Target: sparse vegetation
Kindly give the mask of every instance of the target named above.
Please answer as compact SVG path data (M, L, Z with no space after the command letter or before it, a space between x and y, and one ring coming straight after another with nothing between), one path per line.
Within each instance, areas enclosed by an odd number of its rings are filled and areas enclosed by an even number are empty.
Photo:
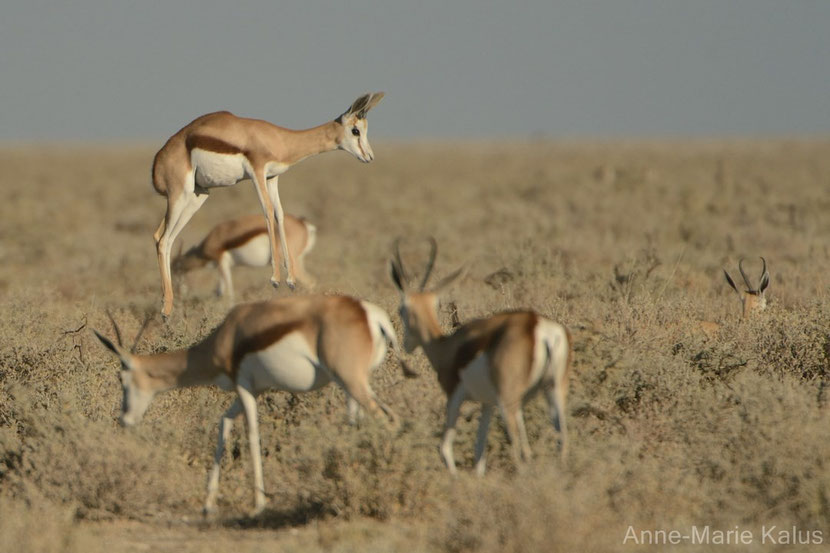
M571 327L576 348L569 406L570 455L561 465L542 397L533 400L525 412L534 461L516 471L499 419L489 437L487 478L471 476L477 406L463 407L456 450L461 475L450 478L437 453L445 399L421 354L408 360L422 377L406 381L391 358L373 377L374 389L405 421L395 434L373 420L349 428L342 393L334 387L301 396L273 392L260 398L259 407L268 509L249 519L251 474L241 419L236 424L223 468L219 518L202 522L200 510L220 417L232 395L205 388L170 392L157 398L140 427L125 431L115 422L121 396L115 360L97 343L90 328L113 334L104 310L111 309L130 343L148 311L160 309L160 286L152 235L165 207L148 182L153 147L6 147L0 151L0 314L0 551L198 551L232 546L239 551L621 551L626 529L688 529L693 525L752 530L758 551L762 524L821 531L830 541L830 408L830 311L827 276L830 272L830 142L816 141L568 144L562 143L375 145L376 162L366 167L340 154L300 164L282 179L281 196L287 212L308 217L318 228L318 242L306 261L322 292L344 292L371 300L395 316L398 298L385 270L392 240L397 234L434 234L440 245L437 279L466 262L466 276L447 294L462 321L506 308L530 307ZM227 305L211 295L212 271L188 275L168 326L157 318L141 336L138 351L163 351L191 344L221 321ZM751 319L741 320L740 305L720 269L762 254L769 263L768 308ZM182 234L186 246L194 243L218 220L258 209L252 185L215 191ZM272 297L266 268L233 274L240 300ZM715 337L698 332L700 320L721 323ZM450 328L452 308L443 308L444 326Z

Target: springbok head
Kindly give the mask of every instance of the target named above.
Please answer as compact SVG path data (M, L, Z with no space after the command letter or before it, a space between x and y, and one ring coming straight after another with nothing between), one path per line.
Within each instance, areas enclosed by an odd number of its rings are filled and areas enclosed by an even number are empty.
M766 305L765 291L769 284L770 278L765 259L761 257L763 265L757 288L752 285L742 266L743 258L739 262L739 270L744 282L746 286L746 290L742 291L738 288L728 272L724 268L724 274L728 283L738 294L743 306L743 317L746 318L752 314L761 311L765 309Z
M178 250L171 263L171 268L174 274L183 274L203 267L208 264L210 260L203 255L202 250L198 245L191 247L188 251L183 253L183 249L180 242Z
M132 426L138 423L141 419L155 396L155 392L143 385L148 378L146 372L142 370L139 356L135 356L135 349L141 336L149 323L152 317L148 314L134 341L133 345L128 351L122 344L121 333L111 314L107 312L116 333L117 345L94 329L94 333L104 346L117 355L121 363L120 379L122 386L122 399L121 414L118 422L123 426Z
M367 163L372 161L374 156L368 138L368 129L366 116L367 112L380 102L384 96L383 92L364 94L354 102L347 111L340 115L336 120L342 127L342 133L338 140L338 148L347 151L361 161Z
M442 334L437 317L439 305L438 295L446 289L464 272L464 266L458 269L447 276L430 289L425 289L433 268L437 252L437 243L433 237L429 237L430 253L419 287L413 290L409 290L409 279L401 259L399 248L400 239L396 239L394 245L394 256L389 262L390 278L400 293L401 301L399 313L404 329L404 347L407 353L412 353L418 346L422 346L438 335Z

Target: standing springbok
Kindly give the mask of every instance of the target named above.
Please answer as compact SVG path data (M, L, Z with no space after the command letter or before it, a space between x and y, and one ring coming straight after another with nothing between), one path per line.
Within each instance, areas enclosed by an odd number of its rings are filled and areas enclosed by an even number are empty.
M452 449L456 423L461 405L466 398L483 404L475 447L475 470L481 476L485 471L485 446L493 409L498 406L504 418L515 461L530 459L531 452L525 429L522 410L523 403L540 389L544 391L553 425L560 433L561 456L565 456L567 449L566 404L571 356L571 337L566 327L545 318L532 311L516 311L504 312L462 324L450 335L443 334L437 318L438 296L462 273L460 269L446 277L430 290L424 290L434 264L437 248L434 239L430 238L430 256L418 291L407 291L407 278L396 241L394 258L390 262L390 277L400 293L400 314L404 329L404 349L410 353L420 346L436 372L440 384L448 399L445 426L440 452L451 473L457 473Z
M342 114L332 121L306 130L286 129L265 121L238 117L226 111L212 113L199 117L174 134L156 154L152 169L152 178L155 191L168 198L166 213L154 234L161 276L163 296L162 315L169 318L173 304L170 258L173 243L183 228L204 202L211 188L231 186L248 177L253 181L265 216L272 255L272 284L277 287L281 279L278 260L282 260L286 273L286 284L293 290L295 280L294 263L286 242L283 211L278 192L278 177L296 163L312 155L339 149L347 151L361 161L369 163L374 157L368 140L366 114L384 97L383 92L362 95ZM282 256L277 255L277 237L279 237Z
M252 214L221 222L212 229L201 242L173 260L172 265L173 272L188 272L205 266L210 263L218 269L219 275L218 296L227 296L233 303L234 293L231 272L233 266L265 267L271 264L271 251L265 218L260 214ZM286 214L285 219L285 230L288 249L295 261L295 273L299 282L309 286L313 286L313 278L305 271L304 258L313 247L316 239L316 227L305 219Z
M394 427L398 421L393 412L376 397L369 384L369 374L384 361L388 343L398 353L398 343L388 315L378 306L346 296L317 296L278 297L274 300L239 305L231 310L223 322L203 340L187 349L150 355L135 355L96 332L102 343L120 358L123 395L121 425L132 426L139 422L156 394L169 389L202 385L217 385L226 390L236 390L237 397L221 418L214 461L208 482L205 514L212 512L216 506L221 461L234 418L244 411L254 471L255 508L258 513L264 506L265 500L256 403L256 397L264 391L274 389L299 393L319 389L334 380L347 394L350 420L355 421L361 406L375 416L382 411ZM407 377L414 374L401 362Z

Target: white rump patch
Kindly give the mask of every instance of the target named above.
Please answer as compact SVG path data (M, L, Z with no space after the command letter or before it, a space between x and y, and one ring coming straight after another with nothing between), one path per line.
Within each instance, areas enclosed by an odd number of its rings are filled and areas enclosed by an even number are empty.
M371 334L373 351L370 368L373 370L382 363L385 358L387 349L387 341L381 333L381 326L387 333L391 333L390 338L393 342L397 343L397 339L394 333L394 329L388 315L383 309L376 305L366 301L360 301L361 304L367 317L367 323Z
M535 341L533 365L531 376L531 386L537 384L541 378L557 379L556 371L563 371L567 361L569 349L566 332L563 326L548 319L540 318L535 330ZM546 341L550 346L551 361L547 366L547 362Z

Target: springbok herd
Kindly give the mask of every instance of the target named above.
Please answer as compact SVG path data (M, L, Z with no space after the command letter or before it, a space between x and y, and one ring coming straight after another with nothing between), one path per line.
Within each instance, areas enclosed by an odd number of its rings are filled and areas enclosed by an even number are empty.
M310 222L284 214L278 191L278 177L296 163L318 153L344 149L365 164L374 158L368 139L366 114L385 96L382 92L362 95L338 118L306 130L289 130L261 120L241 118L225 111L200 116L173 135L153 158L152 179L155 190L168 199L166 213L154 234L162 283L162 316L167 321L173 309L172 269L181 272L213 264L220 274L218 294L233 298L232 265L264 266L271 263L273 287L279 286L283 267L287 287L293 290L297 281L309 287L313 282L302 262L315 243L316 229ZM342 295L295 295L233 307L219 326L199 342L186 349L145 356L124 349L119 336L116 344L96 331L97 338L120 358L123 395L121 425L138 424L156 394L173 388L213 384L237 394L235 400L221 418L217 444L204 507L205 513L215 511L221 462L234 419L244 412L254 470L255 512L264 509L265 498L256 407L257 395L272 389L301 393L319 389L334 381L346 392L350 422L355 422L362 409L387 420L391 428L398 424L398 416L374 394L369 382L370 373L382 363L391 347L407 376L414 376L401 358L398 340L388 313L370 302ZM475 448L475 471L482 476L485 471L485 446L493 409L498 408L504 420L515 461L526 460L531 454L522 413L522 404L540 390L544 393L553 425L559 433L561 457L567 453L566 405L573 348L568 328L531 311L508 311L460 324L451 334L444 334L438 320L439 296L465 271L461 267L436 284L428 286L437 251L436 240L429 238L430 254L418 285L414 286L401 258L397 239L389 263L390 278L400 294L399 314L403 328L403 348L410 354L420 347L430 362L447 397L446 420L439 452L451 473L456 473L453 444L460 405L468 399L482 404ZM218 224L197 246L171 260L172 244L213 188L231 186L244 179L253 180L264 214L241 217ZM752 287L741 262L739 269L747 290L741 291L726 271L727 283L741 296L744 317L764 308L769 277L765 260L759 284ZM700 323L707 333L717 331L717 323Z

